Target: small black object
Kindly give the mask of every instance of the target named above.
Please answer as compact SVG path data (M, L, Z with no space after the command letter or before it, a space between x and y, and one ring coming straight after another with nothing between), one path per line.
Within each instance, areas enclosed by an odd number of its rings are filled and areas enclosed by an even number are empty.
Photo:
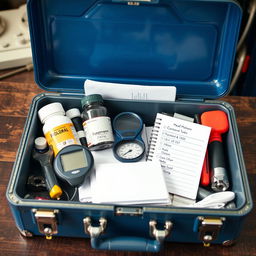
M28 177L27 183L27 187L28 191L39 192L46 191L47 187L46 189L46 183L44 178L45 177L41 176L32 175Z
M32 191L30 192L24 196L24 199L28 199L41 200L51 200L50 196L49 195L48 191Z
M80 142L82 145L88 147L87 142L84 130L82 123L81 113L80 112L78 108L72 108L67 111L66 114L71 120L74 126L79 138Z

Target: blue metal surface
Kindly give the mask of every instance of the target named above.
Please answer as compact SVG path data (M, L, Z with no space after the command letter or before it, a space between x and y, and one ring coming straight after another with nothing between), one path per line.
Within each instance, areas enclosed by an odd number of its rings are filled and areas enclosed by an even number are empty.
M229 116L231 127L227 137L227 149L232 183L232 190L236 192L236 203L237 209L225 211L168 207L142 207L143 213L139 216L114 214L116 207L110 205L82 204L78 202L68 202L40 201L24 199L26 193L26 178L31 170L35 167L29 157L34 139L39 135L41 127L36 111L41 107L52 102L61 102L65 109L80 107L80 95L43 94L34 99L24 131L18 157L13 170L13 181L9 183L7 196L18 228L27 230L36 235L40 235L32 209L57 209L58 236L89 237L84 231L83 219L88 216L97 224L100 217L106 218L108 222L106 232L98 238L91 240L92 246L99 249L158 251L162 245L149 236L149 220L156 220L161 229L167 219L174 223L171 235L165 240L177 242L201 242L199 238L199 216L227 218L215 244L228 240L234 240L240 233L242 222L252 208L252 204L233 108L224 102L201 102L202 98L215 98L223 96L228 90L233 61L241 16L241 9L235 2L227 0L206 1L184 0L166 0L140 1L133 5L129 5L123 0L104 1L90 0L28 0L28 12L30 23L32 47L36 81L40 87L47 90L65 92L82 92L85 79L93 79L112 82L176 86L178 97L200 99L199 101L155 102L105 101L112 118L121 112L128 111L137 112L148 126L153 124L157 112L178 112L193 116L193 114L216 109L225 111Z
M159 252L162 246L161 243L156 240L142 238L136 237L114 237L116 238L107 239L105 240L97 238L92 238L91 240L91 244L92 248L96 249L105 250L123 250L134 251L155 252Z
M90 0L28 0L28 12L30 23L31 39L36 81L43 89L55 91L71 91L82 92L85 79L92 79L101 81L156 85L177 86L177 96L188 98L217 98L222 96L228 91L241 15L241 8L234 2L229 0L219 1L170 0L148 1L139 1L134 5L129 5L128 1Z

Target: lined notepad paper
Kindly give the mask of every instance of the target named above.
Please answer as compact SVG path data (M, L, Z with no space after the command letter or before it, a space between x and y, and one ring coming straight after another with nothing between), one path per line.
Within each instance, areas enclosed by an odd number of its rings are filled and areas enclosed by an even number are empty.
M199 184L202 167L207 146L211 128L209 127L186 121L163 114L158 113L155 122L152 134L148 156L148 161L159 160L163 170L168 192L195 200Z

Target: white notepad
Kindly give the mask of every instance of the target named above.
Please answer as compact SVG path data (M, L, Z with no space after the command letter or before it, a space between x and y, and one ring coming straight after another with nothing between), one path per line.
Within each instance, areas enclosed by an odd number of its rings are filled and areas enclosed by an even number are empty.
M157 101L155 100L175 101L176 97L176 87L172 86L158 86L160 85L155 86L149 85L150 86L144 85L125 84L115 83L110 83L106 82L89 80L87 79L84 84L85 95L96 94L101 94L104 99L118 99L141 100L152 100Z
M166 115L158 113L157 115L152 133L148 156L148 161L159 160L161 164L164 174L168 192L192 199L196 198L201 172L206 150L211 129L210 127L205 126L179 119Z
M169 204L170 202L169 195L167 190L160 163L157 161L155 162L147 162L107 164L98 165L94 187L93 200L94 203L119 204Z
M91 151L94 158L94 163L96 171L97 169L99 164L110 163L121 163L115 157L113 153L113 148L108 148L110 149L106 149L98 151ZM150 134L148 137L148 127L144 127L146 126L144 125L141 135L145 145L145 152L149 151L148 150L148 143L150 136ZM146 161L146 154L145 154L140 161Z
M93 192L94 194L95 175L95 171L93 171L90 176L85 179L83 183L79 188L79 201L84 203L88 202L92 202ZM98 169L98 165L109 163L121 163L114 156L112 147L111 148L99 151L92 151L92 152L94 159L94 166L96 170ZM148 144L151 133L153 127L144 127L142 133L142 138L145 144L145 151L148 152ZM146 162L146 153L145 156L139 161L142 162Z

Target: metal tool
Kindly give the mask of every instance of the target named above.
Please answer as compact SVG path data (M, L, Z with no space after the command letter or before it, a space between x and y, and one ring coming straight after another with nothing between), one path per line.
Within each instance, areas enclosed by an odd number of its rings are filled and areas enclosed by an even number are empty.
M197 200L201 200L214 193L212 192L214 191L210 191L202 187L199 187L198 190L197 196Z
M27 183L27 187L29 191L38 192L46 191L47 187L46 189L46 184L45 180L43 176L39 176L31 175L28 177Z
M229 187L229 181L226 167L225 158L225 154L223 146L222 138L222 134L226 133L229 129L229 125L228 118L225 112L218 110L214 110L216 111L212 111L204 112L201 116L201 123L212 128L210 136L208 150L209 160L211 172L211 186L214 191L218 192L227 190Z
M41 166L45 179L47 188L49 192L50 197L53 199L60 199L61 196L63 192L58 183L52 166L53 152L50 146L47 151L42 151L42 148L38 149L37 150L37 145L35 142L35 147L32 154L33 158L39 162Z
M114 118L113 122L113 126L115 138L115 142L113 148L114 155L119 161L124 162L135 162L140 160L143 156L145 152L145 145L143 140L141 134L143 127L143 122L141 118L137 114L130 112L122 112Z

